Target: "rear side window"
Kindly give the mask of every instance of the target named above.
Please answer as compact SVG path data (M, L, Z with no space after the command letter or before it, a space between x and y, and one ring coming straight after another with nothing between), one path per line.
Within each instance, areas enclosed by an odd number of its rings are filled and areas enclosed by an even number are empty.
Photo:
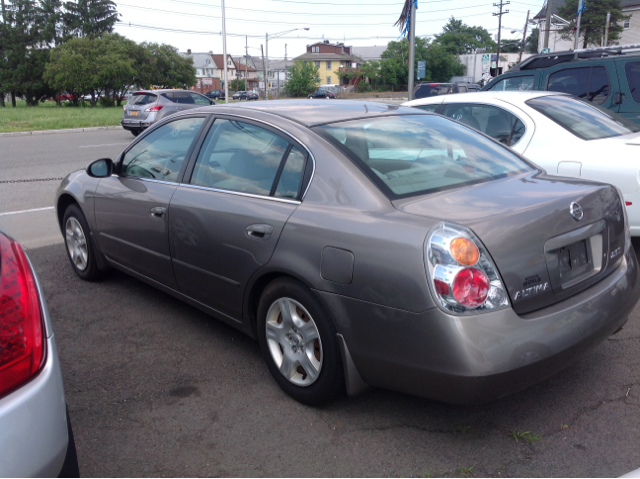
M291 165L287 160L287 169L285 173L281 167L282 159L291 152L290 143L281 137L267 130L248 123L231 120L217 119L208 133L195 165L191 180L192 184L202 186L261 195L272 195L272 190L278 176L287 177L287 184L280 187L280 196L288 196L289 192L295 190L297 196L296 172L299 172L298 181L302 171L302 165L298 168L296 159L291 159Z
M585 140L590 140L606 138L623 135L640 131L640 125L636 124L613 112L586 102L563 96L546 96L529 100L525 103L557 123L573 134Z
M144 105L148 104L153 103L157 100L157 96L153 94L136 94L132 96L132 98L129 103L135 105Z
M173 95L173 99L172 101L179 104L194 104L193 98L191 96L188 92L174 92Z
M494 91L520 91L531 90L533 89L534 77L533 75L527 75L525 76L519 76L506 78L495 83L489 90Z
M640 104L640 62L630 62L625 65L625 72L626 76L633 99Z
M599 105L604 103L610 92L610 85L608 75L604 66L592 66L594 67L571 68L558 71L553 73L549 76L547 88L548 91L567 93L594 103Z
M434 104L430 105L417 105L414 107L425 111L434 112L438 108L439 104Z
M193 103L200 105L210 105L210 101L205 97L196 93L189 93L192 99Z
M525 125L514 115L504 109L488 105L470 104L450 104L445 106L442 115L453 119L484 133L502 143L509 146L515 145L523 135L525 131Z

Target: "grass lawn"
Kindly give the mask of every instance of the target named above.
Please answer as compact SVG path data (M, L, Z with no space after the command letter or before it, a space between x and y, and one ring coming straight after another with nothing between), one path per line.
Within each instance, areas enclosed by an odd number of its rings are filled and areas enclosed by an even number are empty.
M0 132L9 132L74 128L105 126L117 126L122 116L122 107L107 108L97 107L57 107L53 100L42 103L35 107L27 107L25 102L18 100L16 108L11 107L9 102L5 108L0 108Z

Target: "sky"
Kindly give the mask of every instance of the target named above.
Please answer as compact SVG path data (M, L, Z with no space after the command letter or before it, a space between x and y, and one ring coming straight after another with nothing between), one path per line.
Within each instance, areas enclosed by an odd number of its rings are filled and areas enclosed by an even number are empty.
M235 56L245 55L245 44L248 54L261 57L261 45L265 46L265 34L269 33L268 54L270 60L284 59L286 46L288 60L304 53L307 45L324 40L355 46L381 46L398 39L400 32L394 25L400 15L404 1L398 0L225 0L227 52ZM146 41L171 44L182 51L223 53L221 0L115 0L121 20L115 31L137 42ZM498 17L493 15L499 9L493 5L501 1L471 0L418 0L416 35L431 38L440 31L452 15L467 24L485 27L494 36L498 30ZM543 0L512 0L503 9L510 11L502 17L502 38L521 38L528 9L533 18L545 4Z

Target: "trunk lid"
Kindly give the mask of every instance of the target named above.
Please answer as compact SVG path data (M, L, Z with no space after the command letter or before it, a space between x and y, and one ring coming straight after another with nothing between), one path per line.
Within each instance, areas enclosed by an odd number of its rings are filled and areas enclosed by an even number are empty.
M148 112L144 111L156 103L158 99L157 95L144 92L146 93L134 94L124 107L123 119L130 120L145 120L148 116Z
M392 201L394 206L403 213L435 218L469 227L480 238L492 257L508 291L513 309L520 314L531 312L567 298L589 287L614 269L623 256L625 237L623 206L614 187L604 184L560 177L552 177L536 172L528 173L422 196ZM575 220L570 211L571 203L578 203L583 213L581 220Z

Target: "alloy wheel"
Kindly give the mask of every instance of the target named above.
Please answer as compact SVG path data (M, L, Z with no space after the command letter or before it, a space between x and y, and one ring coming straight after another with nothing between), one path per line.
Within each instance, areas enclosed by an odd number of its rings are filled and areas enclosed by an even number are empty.
M71 216L67 220L65 227L65 233L66 243L70 258L74 265L79 271L83 271L87 268L88 262L88 255L87 240L80 223L75 217Z

